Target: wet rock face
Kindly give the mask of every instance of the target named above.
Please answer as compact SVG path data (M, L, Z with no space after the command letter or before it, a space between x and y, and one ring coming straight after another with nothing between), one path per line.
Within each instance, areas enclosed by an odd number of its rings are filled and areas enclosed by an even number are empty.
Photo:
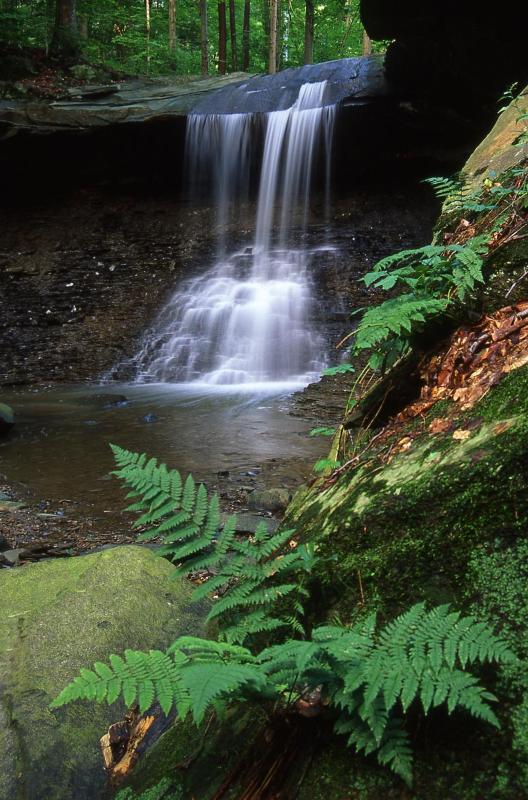
M0 371L0 385L95 379L114 364L134 354L140 336L179 277L192 273L196 251L205 247L209 228L197 212L184 213L168 198L145 200L132 196L117 198L100 193L79 192L68 198L46 205L0 211L4 236L0 253L0 345L3 355Z
M393 40L386 58L386 69L389 82L398 89L413 95L426 96L433 102L442 102L451 106L464 106L477 112L484 102L496 110L496 101L502 92L516 82L523 86L528 77L525 36L528 19L528 6L509 0L499 6L474 0L461 3L456 0L425 3L421 0L406 0L396 3L391 0L361 0L361 15L371 38Z
M126 381L132 375L130 359L137 352L141 337L180 281L214 265L216 235L213 210L206 208L193 209L170 196L157 197L78 190L68 198L41 205L0 210L3 238L0 253L0 347L4 356L0 368L0 385L8 385L95 380L122 363L117 377ZM377 259L395 250L422 244L430 238L436 207L431 191L400 185L396 188L359 189L336 203L329 233L336 250L318 250L328 237L322 208L316 208L307 240L298 243L316 249L311 268L318 298L313 325L323 327L330 349L348 330L350 310L368 302L366 288L357 281ZM235 220L231 233L236 247L253 244L251 209L246 221Z

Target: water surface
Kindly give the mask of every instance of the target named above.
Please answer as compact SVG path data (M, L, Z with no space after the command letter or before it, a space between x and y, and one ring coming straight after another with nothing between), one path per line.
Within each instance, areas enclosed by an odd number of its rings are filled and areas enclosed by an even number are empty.
M289 395L295 387L291 384L269 384L213 389L209 386L172 384L79 386L3 393L1 397L15 408L16 425L9 437L0 442L0 470L10 484L20 484L36 502L47 501L52 508L107 521L124 507L124 496L118 482L108 477L114 463L108 442L133 450L147 453L212 485L217 485L219 472L236 487L257 482L261 468L265 465L267 484L292 486L301 482L328 443L307 436L313 423L288 415Z

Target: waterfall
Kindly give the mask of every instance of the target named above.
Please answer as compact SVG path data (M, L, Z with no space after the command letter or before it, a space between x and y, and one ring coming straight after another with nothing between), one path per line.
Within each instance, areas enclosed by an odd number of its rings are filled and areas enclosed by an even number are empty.
M203 275L181 285L161 313L137 357L137 379L141 382L198 382L213 385L285 382L307 383L319 373L324 364L324 343L310 323L314 301L309 272L309 253L303 247L292 247L289 241L294 215L298 215L301 231L306 229L313 168L319 153L328 174L336 105L324 105L327 81L301 85L296 101L290 108L263 114L195 114L188 117L186 150L190 183L201 188L212 179L219 228L218 259L215 265ZM225 233L230 208L248 196L252 164L252 140L260 125L265 131L259 184L254 244L243 251L227 254Z

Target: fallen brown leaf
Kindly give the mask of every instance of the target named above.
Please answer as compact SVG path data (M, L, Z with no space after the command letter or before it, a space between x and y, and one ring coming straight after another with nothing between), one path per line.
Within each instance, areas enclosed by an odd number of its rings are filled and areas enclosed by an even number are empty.
M432 434L443 433L447 432L451 428L453 424L451 420L447 419L437 418L431 422L428 429Z

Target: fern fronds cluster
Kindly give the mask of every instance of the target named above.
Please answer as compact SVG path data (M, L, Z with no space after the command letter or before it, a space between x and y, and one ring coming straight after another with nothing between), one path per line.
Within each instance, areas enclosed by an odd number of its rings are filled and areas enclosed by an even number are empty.
M421 602L377 632L375 614L351 627L325 626L314 629L310 640L290 639L255 653L245 647L188 637L179 638L165 654L153 650L149 655L127 650L124 660L112 655L109 666L97 662L93 670L84 670L55 700L54 707L82 698L111 702L121 694L127 703L137 701L144 711L156 697L166 711L175 704L181 717L189 713L197 724L202 723L207 710L255 699L292 709L302 699L319 690L330 712L336 716L335 732L347 735L348 743L358 752L375 753L380 763L389 767L410 784L412 776L412 752L409 738L404 726L404 716L412 702L419 701L426 715L434 707L446 705L449 713L460 707L475 717L497 726L498 721L490 705L495 699L466 668L470 665L487 661L507 662L515 657L487 625L443 606L428 610Z
M495 208L496 204L492 202L485 203L481 202L480 194L480 190L471 190L459 175L454 178L442 177L429 177L422 182L429 184L433 189L436 195L443 203L443 209L445 213L449 214L457 212L479 212L491 210Z
M308 545L289 546L295 531L287 530L272 534L264 521L250 538L236 536L236 515L232 515L222 524L217 494L210 498L204 484L197 485L191 475L184 480L177 470L170 470L155 459L111 445L118 468L114 473L131 491L128 496L135 501L125 510L142 512L135 526L152 526L139 536L139 541L161 537L163 544L159 553L169 557L177 566L177 575L207 570L212 576L192 593L193 602L220 593L207 617L207 621L218 620L222 638L229 642L243 643L248 637L282 628L288 628L302 632L299 620L303 613L302 599L307 594L300 575L310 573L315 561L313 548ZM277 602L284 599L287 613L277 614Z
M366 311L354 333L355 339L353 350L356 354L365 349L379 348L371 359L370 366L376 369L388 362L392 363L408 348L410 340L427 320L444 312L456 301L462 301L484 282L484 258L488 250L486 235L472 237L466 244L429 245L396 253L380 260L363 279L366 285L385 290L390 290L396 287L405 287L406 292Z

